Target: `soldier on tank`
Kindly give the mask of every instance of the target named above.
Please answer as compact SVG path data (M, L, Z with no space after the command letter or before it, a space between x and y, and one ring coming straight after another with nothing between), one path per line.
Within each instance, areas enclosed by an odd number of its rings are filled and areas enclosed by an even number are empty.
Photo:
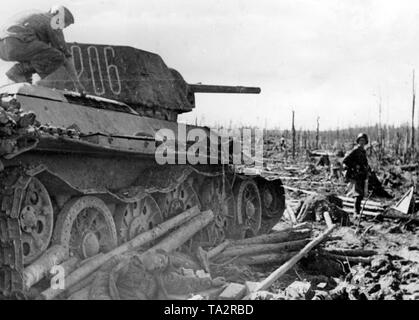
M343 164L346 169L346 178L350 183L351 189L349 194L355 197L354 213L359 216L361 209L361 203L364 197L367 186L367 182L369 171L369 166L365 148L364 148L368 143L368 136L364 133L360 133L357 137L356 141L357 145L343 160Z
M71 54L67 48L63 32L63 29L74 23L74 18L71 12L65 7L61 6L51 8L48 12L39 13L37 12L28 12L21 14L8 23L0 35L0 58L5 61L10 61L17 62L6 74L9 79L16 83L25 82L32 83L32 76L36 73L43 79L55 71L63 65L73 81L76 88L80 93L84 93L85 89L78 79Z

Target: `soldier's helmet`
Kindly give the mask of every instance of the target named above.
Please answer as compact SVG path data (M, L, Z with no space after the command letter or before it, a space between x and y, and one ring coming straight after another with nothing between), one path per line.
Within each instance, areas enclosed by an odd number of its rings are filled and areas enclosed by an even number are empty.
M369 140L367 134L363 133L361 133L359 134L358 135L356 139L356 143L359 143L359 140L362 138L364 138L367 145L369 142Z
M59 12L64 12L65 21L67 25L75 24L74 23L74 17L70 10L66 7L64 6L59 5L51 7L50 12L50 13L55 14Z

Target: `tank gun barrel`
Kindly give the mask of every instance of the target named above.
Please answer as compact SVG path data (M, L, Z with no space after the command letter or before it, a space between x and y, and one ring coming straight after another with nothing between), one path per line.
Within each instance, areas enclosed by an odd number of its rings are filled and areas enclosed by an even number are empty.
M261 92L261 88L257 87L232 86L214 85L191 84L189 84L189 86L190 90L194 93L217 93L250 94L258 94Z

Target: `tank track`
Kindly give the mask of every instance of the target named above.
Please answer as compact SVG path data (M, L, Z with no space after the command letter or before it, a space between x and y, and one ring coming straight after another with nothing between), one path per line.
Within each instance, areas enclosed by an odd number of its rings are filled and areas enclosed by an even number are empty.
M22 274L24 269L21 236L21 231L19 221L19 210L22 193L27 179L20 170L15 169L10 171L6 170L0 173L0 297L4 298L25 299L23 278Z

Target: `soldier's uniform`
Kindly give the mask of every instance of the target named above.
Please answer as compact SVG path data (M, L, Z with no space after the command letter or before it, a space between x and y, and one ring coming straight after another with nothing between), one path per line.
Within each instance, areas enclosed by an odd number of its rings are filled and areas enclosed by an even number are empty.
M359 215L361 208L361 202L365 195L366 181L368 177L369 168L368 161L365 149L360 146L356 146L343 160L343 164L347 167L347 171L346 178L350 181L351 185L350 195L354 196L356 198L355 205L355 213Z
M16 18L5 28L0 35L0 59L7 61L18 61L6 74L12 81L18 75L25 77L28 82L32 82L32 73L38 73L41 78L44 78L56 70L64 64L66 58L71 57L71 53L68 51L62 29L54 29L51 25L52 14L48 13L36 13L32 12L23 14Z

